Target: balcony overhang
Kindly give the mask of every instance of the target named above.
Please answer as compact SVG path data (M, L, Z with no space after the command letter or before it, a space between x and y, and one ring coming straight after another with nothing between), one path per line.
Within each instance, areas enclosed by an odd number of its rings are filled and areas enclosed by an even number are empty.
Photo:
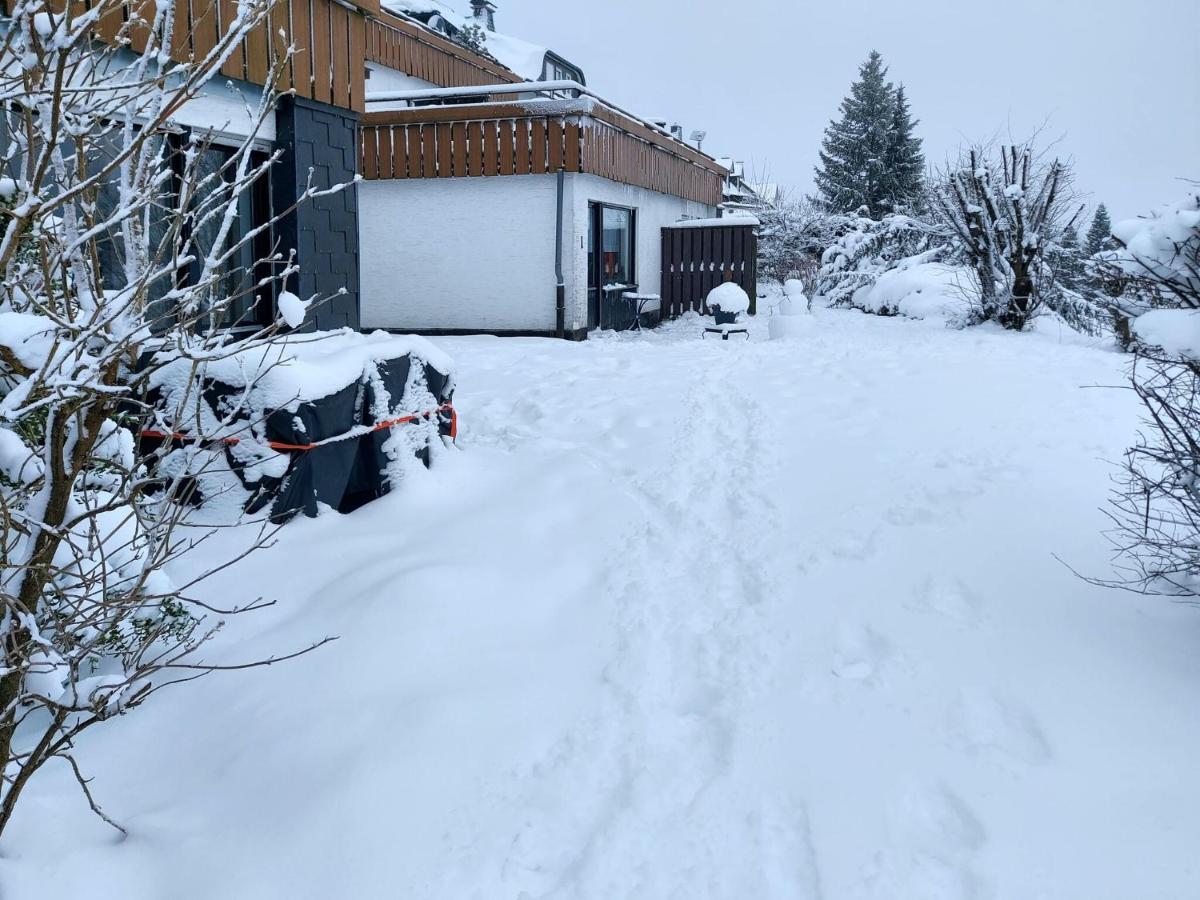
M511 84L368 94L367 104L384 102L413 104L405 108L365 113L361 120L362 175L369 180L419 178L470 178L552 174L558 172L588 174L717 207L721 202L724 180L728 172L712 158L657 127L601 99L577 82L529 82Z

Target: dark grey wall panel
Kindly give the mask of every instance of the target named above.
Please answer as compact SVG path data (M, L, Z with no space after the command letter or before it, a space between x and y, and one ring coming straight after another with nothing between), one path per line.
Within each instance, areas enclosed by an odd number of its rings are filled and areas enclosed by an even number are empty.
M353 183L357 169L357 115L349 111L302 98L286 97L281 99L276 115L277 144L284 154L275 170L272 185L277 210L287 209L306 188L311 167L314 186L323 188L342 183L348 187L330 196L309 199L280 223L278 230L282 252L296 249L300 273L289 280L288 289L307 301L313 295L330 298L312 309L307 327L325 330L346 327L359 328L359 262L357 184ZM346 294L336 295L344 287Z

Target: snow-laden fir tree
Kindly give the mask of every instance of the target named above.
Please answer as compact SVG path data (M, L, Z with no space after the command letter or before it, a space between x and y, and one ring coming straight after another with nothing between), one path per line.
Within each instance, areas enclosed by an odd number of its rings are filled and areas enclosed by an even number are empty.
M879 218L894 208L893 186L887 168L893 155L893 135L895 128L895 89L886 79L887 71L880 53L873 51L860 68L858 80L852 84L850 94L842 101L840 118L831 122L826 129L815 178L821 197L832 213L855 213L864 207L871 218Z
M1113 249L1115 245L1112 236L1112 225L1110 217L1105 205L1101 203L1097 209L1086 237L1085 249L1086 255L1090 257L1107 250Z
M1074 226L1067 226L1056 244L1047 250L1047 259L1054 272L1055 279L1062 286L1073 291L1081 291L1085 284L1085 267L1083 253L1078 232Z
M919 204L923 194L925 162L922 147L922 140L914 135L918 121L913 119L904 86L900 85L895 92L891 134L885 174L886 181L890 182L891 204L892 211L911 211Z

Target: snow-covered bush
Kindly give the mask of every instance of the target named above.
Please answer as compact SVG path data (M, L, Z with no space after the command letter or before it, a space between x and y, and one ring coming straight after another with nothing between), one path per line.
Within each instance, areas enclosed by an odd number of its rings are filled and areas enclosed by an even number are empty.
M979 294L973 271L965 267L925 261L921 255L900 262L880 275L873 283L858 289L851 302L853 306L864 311L882 315L896 315L917 319L939 320L956 327L966 324L971 317L974 299Z
M268 12L269 0L244 0L228 16L210 54L193 62L171 62L175 5L99 0L88 7L40 0L12 2L0 53L0 232L0 635L4 640L0 672L0 833L7 826L30 778L52 759L66 760L93 809L100 815L76 757L80 732L129 712L157 690L214 671L195 652L221 627L220 617L261 606L255 597L232 598L224 611L194 601L189 588L230 560L217 560L183 584L170 577L170 564L206 538L190 524L189 493L213 446L255 452L252 433L231 444L222 423L201 424L180 440L172 432L198 402L197 390L182 391L168 410L152 401L150 387L167 366L183 366L195 376L187 383L202 386L209 367L249 351L260 351L262 371L243 373L250 386L270 368L283 322L226 333L218 325L241 321L242 302L282 286L295 269L286 257L242 263L262 228L235 231L243 198L266 176L276 157L255 158L252 137L231 150L216 173L203 160L212 136L196 130L181 139L171 116L200 93ZM143 451L137 436L155 428L168 435L157 452ZM99 20L123 23L111 43L94 40ZM274 113L275 97L267 90L255 113L258 124ZM287 51L275 57L267 85L289 64ZM223 398L231 419L248 391ZM263 538L263 528L246 536L245 553ZM342 186L306 190L300 202ZM281 312L291 322L298 314L293 302ZM164 465L173 452L187 464Z
M1144 218L1121 223L1112 229L1120 247L1110 255L1109 265L1133 284L1146 307L1130 321L1129 334L1137 354L1131 369L1130 382L1144 409L1144 429L1127 455L1109 510L1119 575L1114 584L1143 592L1200 598L1200 312L1200 197L1193 196Z
M761 281L782 284L789 280L800 280L804 284L806 293L814 290L822 252L856 222L854 217L830 214L819 204L810 199L792 200L786 198L777 203L763 205L753 212L760 223L758 235L758 274Z
M896 267L918 265L934 262L944 254L945 247L936 230L925 223L908 216L896 215L877 221L867 218L858 218L851 229L839 238L824 252L815 290L830 306L859 308L864 311L892 315L900 312L886 304L866 301L870 290L884 274Z
M1133 345L1138 336L1132 329L1132 322L1150 310L1200 307L1200 192L1154 211L1149 216L1118 222L1112 229L1115 248L1098 253L1091 262L1092 278L1109 288L1101 299L1110 310L1118 336L1126 347Z

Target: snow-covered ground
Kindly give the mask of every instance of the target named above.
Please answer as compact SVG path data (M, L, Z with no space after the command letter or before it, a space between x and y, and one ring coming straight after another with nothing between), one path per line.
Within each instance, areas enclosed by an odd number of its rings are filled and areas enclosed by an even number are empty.
M1093 387L1119 384L1123 357L1054 334L1016 335L819 310L799 340L768 342L760 319L749 343L700 341L695 323L585 343L467 338L437 341L458 360L461 445L398 493L351 516L292 523L276 546L208 584L214 597L279 597L212 651L225 663L293 649L332 633L340 640L297 662L211 678L155 698L146 709L85 739L97 798L132 831L123 843L87 812L64 770L37 782L0 850L0 892L6 898L449 898L793 898L1177 900L1200 896L1200 715L1200 611L1088 586L1054 556L1089 574L1108 574L1102 507L1112 467L1137 425L1129 393Z

